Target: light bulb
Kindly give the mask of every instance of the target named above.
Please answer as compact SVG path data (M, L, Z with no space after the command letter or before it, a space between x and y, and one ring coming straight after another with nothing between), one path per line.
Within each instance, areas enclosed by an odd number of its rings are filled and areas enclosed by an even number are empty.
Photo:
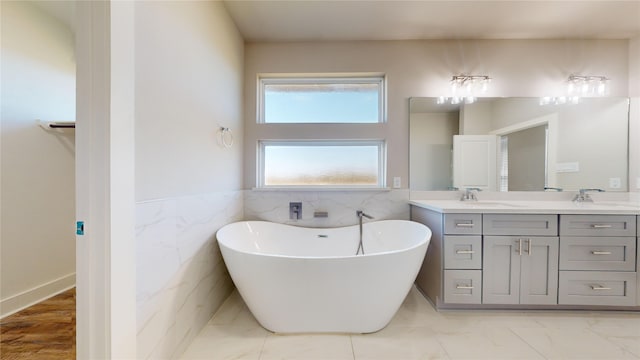
M587 82L583 82L582 86L581 87L581 93L584 95L588 94L590 86L589 85Z
M488 88L488 80L483 80L482 83L481 87L481 91L482 93L486 93L486 92Z
M570 96L575 91L575 87L573 81L569 81L567 85L567 92Z

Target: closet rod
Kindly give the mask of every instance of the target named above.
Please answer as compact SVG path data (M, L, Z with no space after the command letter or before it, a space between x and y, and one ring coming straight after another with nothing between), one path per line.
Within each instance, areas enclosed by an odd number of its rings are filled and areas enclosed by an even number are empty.
M52 123L48 124L50 128L75 128L75 124L69 123Z

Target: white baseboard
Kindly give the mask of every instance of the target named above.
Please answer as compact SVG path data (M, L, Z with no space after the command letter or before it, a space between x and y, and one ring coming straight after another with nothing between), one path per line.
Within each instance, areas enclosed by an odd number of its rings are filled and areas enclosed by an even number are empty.
M0 319L15 313L28 307L74 287L76 279L76 274L72 273L57 279L4 299L0 300Z

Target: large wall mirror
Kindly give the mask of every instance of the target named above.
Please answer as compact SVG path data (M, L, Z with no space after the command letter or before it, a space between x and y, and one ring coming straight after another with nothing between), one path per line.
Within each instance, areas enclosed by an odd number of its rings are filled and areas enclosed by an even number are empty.
M481 98L470 104L437 104L436 98L410 98L410 190L447 190L477 187L491 191L574 191L581 188L599 188L609 191L628 191L628 144L629 98L583 98L577 103L553 104L541 105L540 98Z

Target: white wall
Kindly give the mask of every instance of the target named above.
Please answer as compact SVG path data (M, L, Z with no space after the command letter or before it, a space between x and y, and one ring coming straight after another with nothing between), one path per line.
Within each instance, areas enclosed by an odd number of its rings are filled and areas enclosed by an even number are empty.
M449 79L455 74L466 73L490 76L494 79L486 96L550 96L562 94L565 89L564 82L570 73L603 74L611 78L611 96L627 96L629 88L628 77L629 48L627 40L465 40L455 41L444 40L440 41L383 41L299 43L248 43L245 49L245 159L244 168L246 189L255 186L255 133L256 75L262 73L363 72L383 72L387 74L388 84L388 123L385 131L388 137L388 184L397 175L407 180L409 172L408 122L410 97L434 97L449 93Z
M0 292L2 299L1 314L5 315L75 285L75 135L73 130L47 131L37 125L36 118L45 121L75 120L75 64L73 35L68 27L28 2L1 1L1 70L2 75L1 122L1 231Z
M139 359L175 358L179 356L234 288L222 260L214 234L220 227L243 218L242 167L242 99L244 42L220 1L214 1L136 2L135 12L136 110L136 173L137 321L138 325L137 350ZM220 126L229 127L235 135L235 143L229 150L216 142Z
M462 104L460 112L460 135L484 135L489 133L491 129L492 111L492 106L490 102L478 101L471 104Z
M629 182L631 191L640 192L640 37L636 37L629 42L629 93L631 97L630 120L630 156Z

